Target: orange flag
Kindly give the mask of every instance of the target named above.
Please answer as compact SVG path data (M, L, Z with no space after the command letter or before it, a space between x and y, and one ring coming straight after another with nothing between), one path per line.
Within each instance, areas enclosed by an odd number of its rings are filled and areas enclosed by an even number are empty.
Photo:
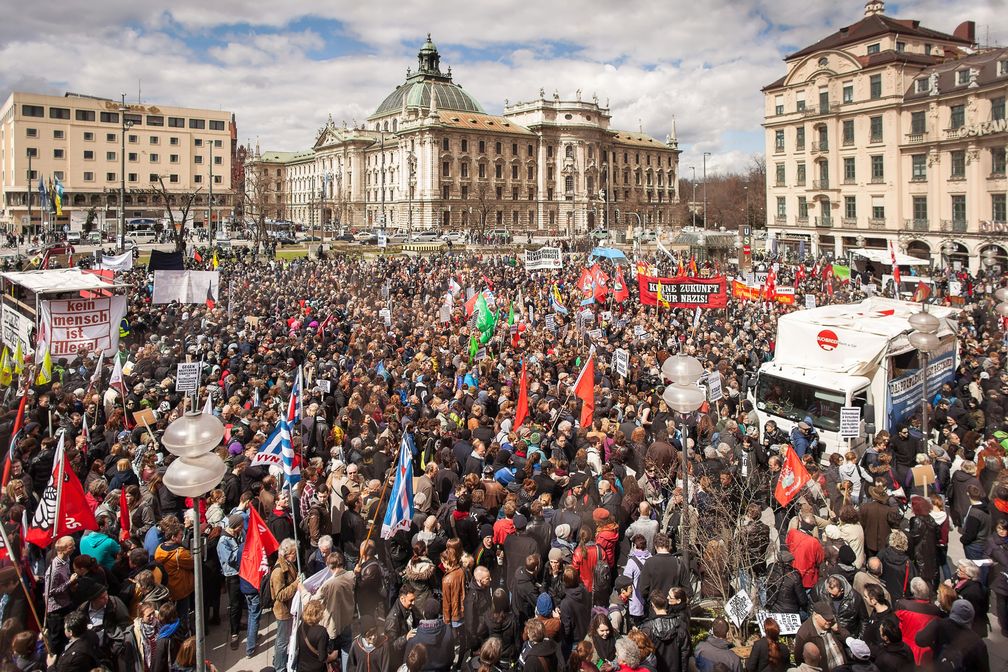
M580 416L580 427L591 427L593 419L594 405L594 351L589 354L588 359L584 366L575 383L574 388L575 395L583 401Z
M523 358L520 379L519 394L517 402L513 430L516 430L520 428L528 416L528 389L526 364Z

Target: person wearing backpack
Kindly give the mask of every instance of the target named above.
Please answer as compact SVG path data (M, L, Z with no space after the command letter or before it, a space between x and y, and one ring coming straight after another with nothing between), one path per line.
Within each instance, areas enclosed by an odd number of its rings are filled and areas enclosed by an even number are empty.
M667 595L670 589L676 585L686 590L687 598L691 596L692 590L690 573L683 565L679 558L671 554L671 540L667 535L660 533L655 536L655 555L647 559L638 578L638 593L641 600L648 608L651 615L649 598L652 592L662 595Z
M948 617L937 619L929 623L915 635L914 642L919 647L933 649L933 669L942 672L990 672L988 651L985 643L972 628L975 613L972 604L964 599L958 599L953 603Z
M593 540L592 531L583 526L578 532L578 545L573 552L572 566L579 575L581 582L590 595L593 594L595 569L599 563L606 565L603 552Z
M187 543L188 531L192 518L186 517L185 529L173 515L162 518L160 525L165 540L156 548L153 559L165 569L170 598L176 602L179 617L183 622L187 622L191 608L195 585L194 576L194 560Z

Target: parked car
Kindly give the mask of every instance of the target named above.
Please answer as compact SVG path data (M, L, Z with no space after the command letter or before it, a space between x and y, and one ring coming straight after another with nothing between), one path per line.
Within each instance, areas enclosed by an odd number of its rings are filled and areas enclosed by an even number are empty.
M214 245L221 248L229 248L232 246L232 242L229 236L223 231L219 231L216 235L214 241Z
M656 232L652 230L644 230L639 233L638 238L639 242L644 243L654 242L656 239Z
M465 244L467 241L466 237L461 231L452 231L442 234L441 239L452 244Z
M87 243L93 245L101 245L103 241L103 237L101 231L92 231L88 233L87 239Z
M591 234L594 239L601 241L608 240L610 237L610 233L608 229L599 228L592 231Z
M434 230L424 230L413 234L412 239L413 242L437 242L440 238L439 232Z
M69 231L67 235L66 239L68 243L73 245L81 243L81 232L77 231Z

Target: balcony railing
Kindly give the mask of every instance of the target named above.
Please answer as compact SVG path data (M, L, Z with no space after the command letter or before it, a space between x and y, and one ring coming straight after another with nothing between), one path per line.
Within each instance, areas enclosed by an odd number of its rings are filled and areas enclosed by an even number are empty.
M833 219L830 217L817 217L815 220L815 226L823 228L832 228L833 224Z
M787 222L787 217L784 215L776 215L774 218L774 223L777 225L785 225Z
M925 133L911 133L906 136L907 140L907 144L917 144L925 142Z
M809 226L809 216L798 216L795 222L797 226Z
M812 153L824 153L829 151L829 142L813 142L811 145L811 149Z
M964 233L967 231L967 222L964 220L941 220L941 232Z
M857 228L857 217L843 217L841 221L842 226L850 228Z
M868 221L869 228L877 230L884 230L886 227L886 220L883 218L870 218Z
M828 177L827 179L821 179L813 181L813 189L830 189L830 183Z
M872 184L884 184L885 180L884 176L872 176L870 180L871 185Z
M925 232L930 230L930 224L928 219L906 219L904 223L904 228L914 231L921 231Z

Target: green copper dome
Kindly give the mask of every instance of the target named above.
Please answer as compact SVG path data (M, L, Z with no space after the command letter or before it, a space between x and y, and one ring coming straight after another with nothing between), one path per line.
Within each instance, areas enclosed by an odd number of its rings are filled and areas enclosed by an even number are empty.
M485 111L476 99L461 87L451 81L451 68L445 74L440 71L439 63L440 59L437 49L428 33L427 40L422 46L418 54L418 70L414 73L408 73L407 79L385 98L370 118L374 118L397 113L401 110L404 104L408 107L419 107L425 109L430 108L432 92L438 109L485 114Z

